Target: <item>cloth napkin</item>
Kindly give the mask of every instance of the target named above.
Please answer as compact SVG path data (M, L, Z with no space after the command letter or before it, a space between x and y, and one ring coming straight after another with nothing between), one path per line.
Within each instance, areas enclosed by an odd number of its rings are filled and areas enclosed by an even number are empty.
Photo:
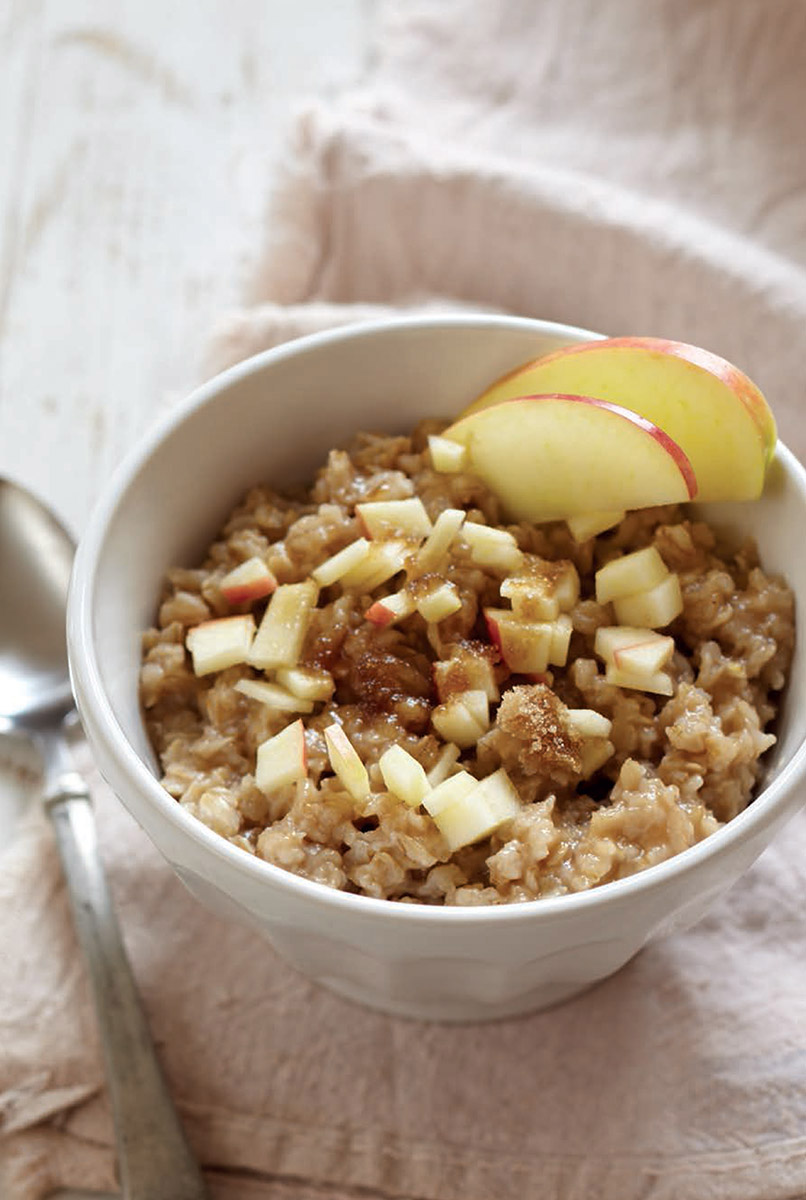
M381 5L374 66L362 88L326 109L314 106L299 117L284 179L267 221L267 238L250 305L223 321L211 358L219 364L305 332L405 306L464 303L565 320L613 333L645 332L692 339L737 360L767 389L788 444L806 453L799 362L806 309L806 155L801 152L806 11L798 0L544 0L402 0ZM616 976L558 1009L498 1024L454 1026L402 1022L343 1002L294 973L251 931L215 921L195 903L93 771L86 755L116 907L174 1095L215 1197L231 1200L343 1200L398 1197L442 1200L801 1200L806 1193L806 817L802 813L696 929L651 946ZM0 1195L35 1200L57 1186L115 1190L113 1138L89 994L48 829L35 811L0 861Z

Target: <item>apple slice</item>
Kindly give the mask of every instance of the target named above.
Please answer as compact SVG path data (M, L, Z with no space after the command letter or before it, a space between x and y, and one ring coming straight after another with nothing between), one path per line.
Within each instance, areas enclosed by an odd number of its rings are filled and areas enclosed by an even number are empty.
M521 806L517 791L502 767L492 775L478 783L474 789L439 811L434 820L452 852L483 839L495 831L499 826L519 813Z
M582 543L599 534L620 524L626 515L625 511L607 511L597 513L581 514L568 518L567 524L574 539L577 543Z
M461 531L462 537L469 547L472 561L481 566L486 566L508 572L517 571L523 562L523 556L513 535L505 530L494 528L475 522L465 521Z
M433 570L439 566L462 526L466 515L463 510L449 508L440 513L435 522L432 530L416 557L416 563L418 570L424 573Z
M664 672L657 672L653 674L634 674L620 669L613 664L608 664L606 668L605 677L606 682L623 688L639 690L669 696L673 695L674 689L670 676Z
M189 629L186 636L186 646L192 656L194 672L199 677L248 661L255 634L255 621L251 614L209 620Z
M324 729L324 735L331 767L348 793L358 802L364 800L370 793L369 780L366 768L348 738L341 725L334 724Z
M490 727L488 700L485 692L480 689L474 689L463 693L452 695L445 703L435 707L432 711L431 716L433 727L444 740L453 742L461 748L468 748L476 744L479 739Z
M405 618L414 612L416 607L413 597L404 589L373 603L364 614L365 619L378 626L383 627Z
M439 700L444 703L451 695L472 690L483 690L489 701L496 702L501 698L491 661L487 654L475 652L467 646L452 647L452 657L446 660L438 660L433 663L432 670L436 689Z
M627 625L638 625L653 629L665 627L683 611L683 603L679 579L676 573L670 573L652 589L616 599L614 603L615 616L619 623Z
M449 581L445 581L416 601L417 610L428 623L437 623L456 612L462 608L462 602L455 585Z
M400 745L392 745L381 757L378 764L387 790L400 799L408 806L414 808L418 807L431 789L427 776L421 764Z
M341 577L342 587L367 593L382 585L404 568L412 550L412 543L406 540L393 539L371 543L365 558Z
M612 722L602 714L593 709L568 709L565 718L566 723L571 732L585 739L596 738L608 738L612 728Z
M250 651L248 660L251 665L264 670L293 666L297 663L318 596L318 586L312 579L300 583L280 585L273 594L259 627Z
M434 470L441 473L460 473L465 469L466 459L466 451L464 447L446 438L431 434L428 438L429 451Z
M235 604L262 598L272 593L278 587L276 578L260 557L254 556L227 573L221 580L220 589L228 603Z
M684 343L649 337L623 337L571 345L517 369L493 385L463 416L526 394L557 392L580 393L624 406L664 429L688 456L699 484L700 501L753 499L761 494L766 466L776 446L775 420L761 391L737 368L715 354ZM600 507L639 507L631 503ZM445 432L448 437L455 438L455 428Z
M303 700L275 684L257 680L245 679L239 681L234 685L234 689L244 695L280 712L288 712L311 713L314 706L311 700Z
M356 514L361 525L369 537L376 539L397 535L412 539L426 538L432 530L432 525L421 499L414 497L409 499L360 503L356 505Z
M427 812L434 818L458 801L463 799L475 790L479 781L467 772L459 771L436 786L425 796L422 802Z
M278 683L294 695L303 700L315 701L323 701L329 699L335 690L335 682L331 674L324 670L300 666L289 668L281 668L277 670L276 677Z
M307 774L307 758L303 724L301 720L297 720L272 737L263 742L257 749L255 780L257 787L267 795L284 786L305 778Z
M367 559L370 551L370 544L368 540L362 537L353 542L315 568L312 573L314 580L322 587L330 586L341 579Z
M467 446L469 467L492 489L512 519L541 522L607 509L632 509L693 499L697 491L697 481L686 454L670 436L655 424L623 407L588 396L557 394L525 397L471 413L451 427L449 436Z
M536 623L522 622L509 610L489 608L483 610L491 640L497 645L504 661L511 671L520 674L540 674L546 671L551 653L553 636L553 627L549 622Z
M662 581L670 572L655 546L649 546L643 549L615 558L597 571L595 577L596 600L601 604L626 596L649 590Z
M435 788L449 777L452 769L460 758L461 750L456 744L448 742L443 746L433 766L427 774L428 783L431 788Z

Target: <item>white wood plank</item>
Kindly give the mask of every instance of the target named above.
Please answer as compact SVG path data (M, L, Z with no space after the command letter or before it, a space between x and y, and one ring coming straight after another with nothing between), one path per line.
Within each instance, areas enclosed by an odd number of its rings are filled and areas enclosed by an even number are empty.
M0 31L0 137L4 166L0 190L0 470L36 489L79 531L110 469L162 406L197 382L204 342L217 314L238 299L260 248L265 200L293 107L307 96L325 94L359 75L368 43L372 5L361 0L207 0L193 5L135 4L99 5L96 0L12 1Z
M265 202L293 108L308 96L326 94L356 78L362 69L371 26L372 0L206 0L170 6L159 0L103 5L96 0L9 0L0 11L0 378L0 474L19 480L42 496L78 534L114 465L161 408L197 383L205 340L218 314L239 299L261 245ZM26 747L0 741L0 854L36 788Z

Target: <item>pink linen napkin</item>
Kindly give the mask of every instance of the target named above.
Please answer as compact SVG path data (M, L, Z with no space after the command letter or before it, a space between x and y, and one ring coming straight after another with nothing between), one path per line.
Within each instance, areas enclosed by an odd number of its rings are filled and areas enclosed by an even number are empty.
M643 331L696 340L737 360L770 392L787 442L806 453L806 426L800 417L800 354L806 315L806 157L798 153L805 80L806 9L784 0L609 0L494 0L385 3L375 66L364 88L328 111L313 109L299 121L295 154L273 209L253 305L225 321L214 352L219 363L317 328L378 314L387 305L464 302L564 320L615 333ZM806 816L801 814L732 892L691 932L651 946L613 979L554 1011L493 1025L454 1027L401 1022L345 1003L293 973L252 931L216 922L193 901L107 789L93 776L104 852L123 929L173 1091L215 1196L232 1200L338 1200L391 1196L439 1200L795 1200L806 1195ZM113 1141L92 1009L48 830L35 814L0 864L0 1195L37 1200L57 1185L114 1190Z

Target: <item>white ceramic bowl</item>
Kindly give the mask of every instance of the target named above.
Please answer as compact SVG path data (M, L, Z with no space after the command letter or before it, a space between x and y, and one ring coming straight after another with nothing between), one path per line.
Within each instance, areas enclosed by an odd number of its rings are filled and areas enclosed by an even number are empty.
M333 891L245 854L192 818L159 786L136 695L141 631L151 623L165 568L198 560L245 487L261 479L279 487L310 478L329 450L362 429L406 432L424 415L455 414L495 376L561 344L595 336L583 330L516 318L464 315L383 322L312 336L255 357L205 384L158 426L120 469L94 515L77 554L68 617L71 670L81 718L104 776L195 896L216 913L251 925L304 974L349 998L407 1017L455 1020L499 1018L556 1003L616 971L653 938L689 925L746 870L799 805L806 758L806 636L798 613L798 643L777 746L769 758L765 789L745 812L709 839L649 871L588 892L519 905L464 909L402 905ZM766 567L786 573L798 596L806 596L806 562L801 541L806 523L806 474L789 451L779 447L764 497L751 504L709 507L709 518L757 537Z

